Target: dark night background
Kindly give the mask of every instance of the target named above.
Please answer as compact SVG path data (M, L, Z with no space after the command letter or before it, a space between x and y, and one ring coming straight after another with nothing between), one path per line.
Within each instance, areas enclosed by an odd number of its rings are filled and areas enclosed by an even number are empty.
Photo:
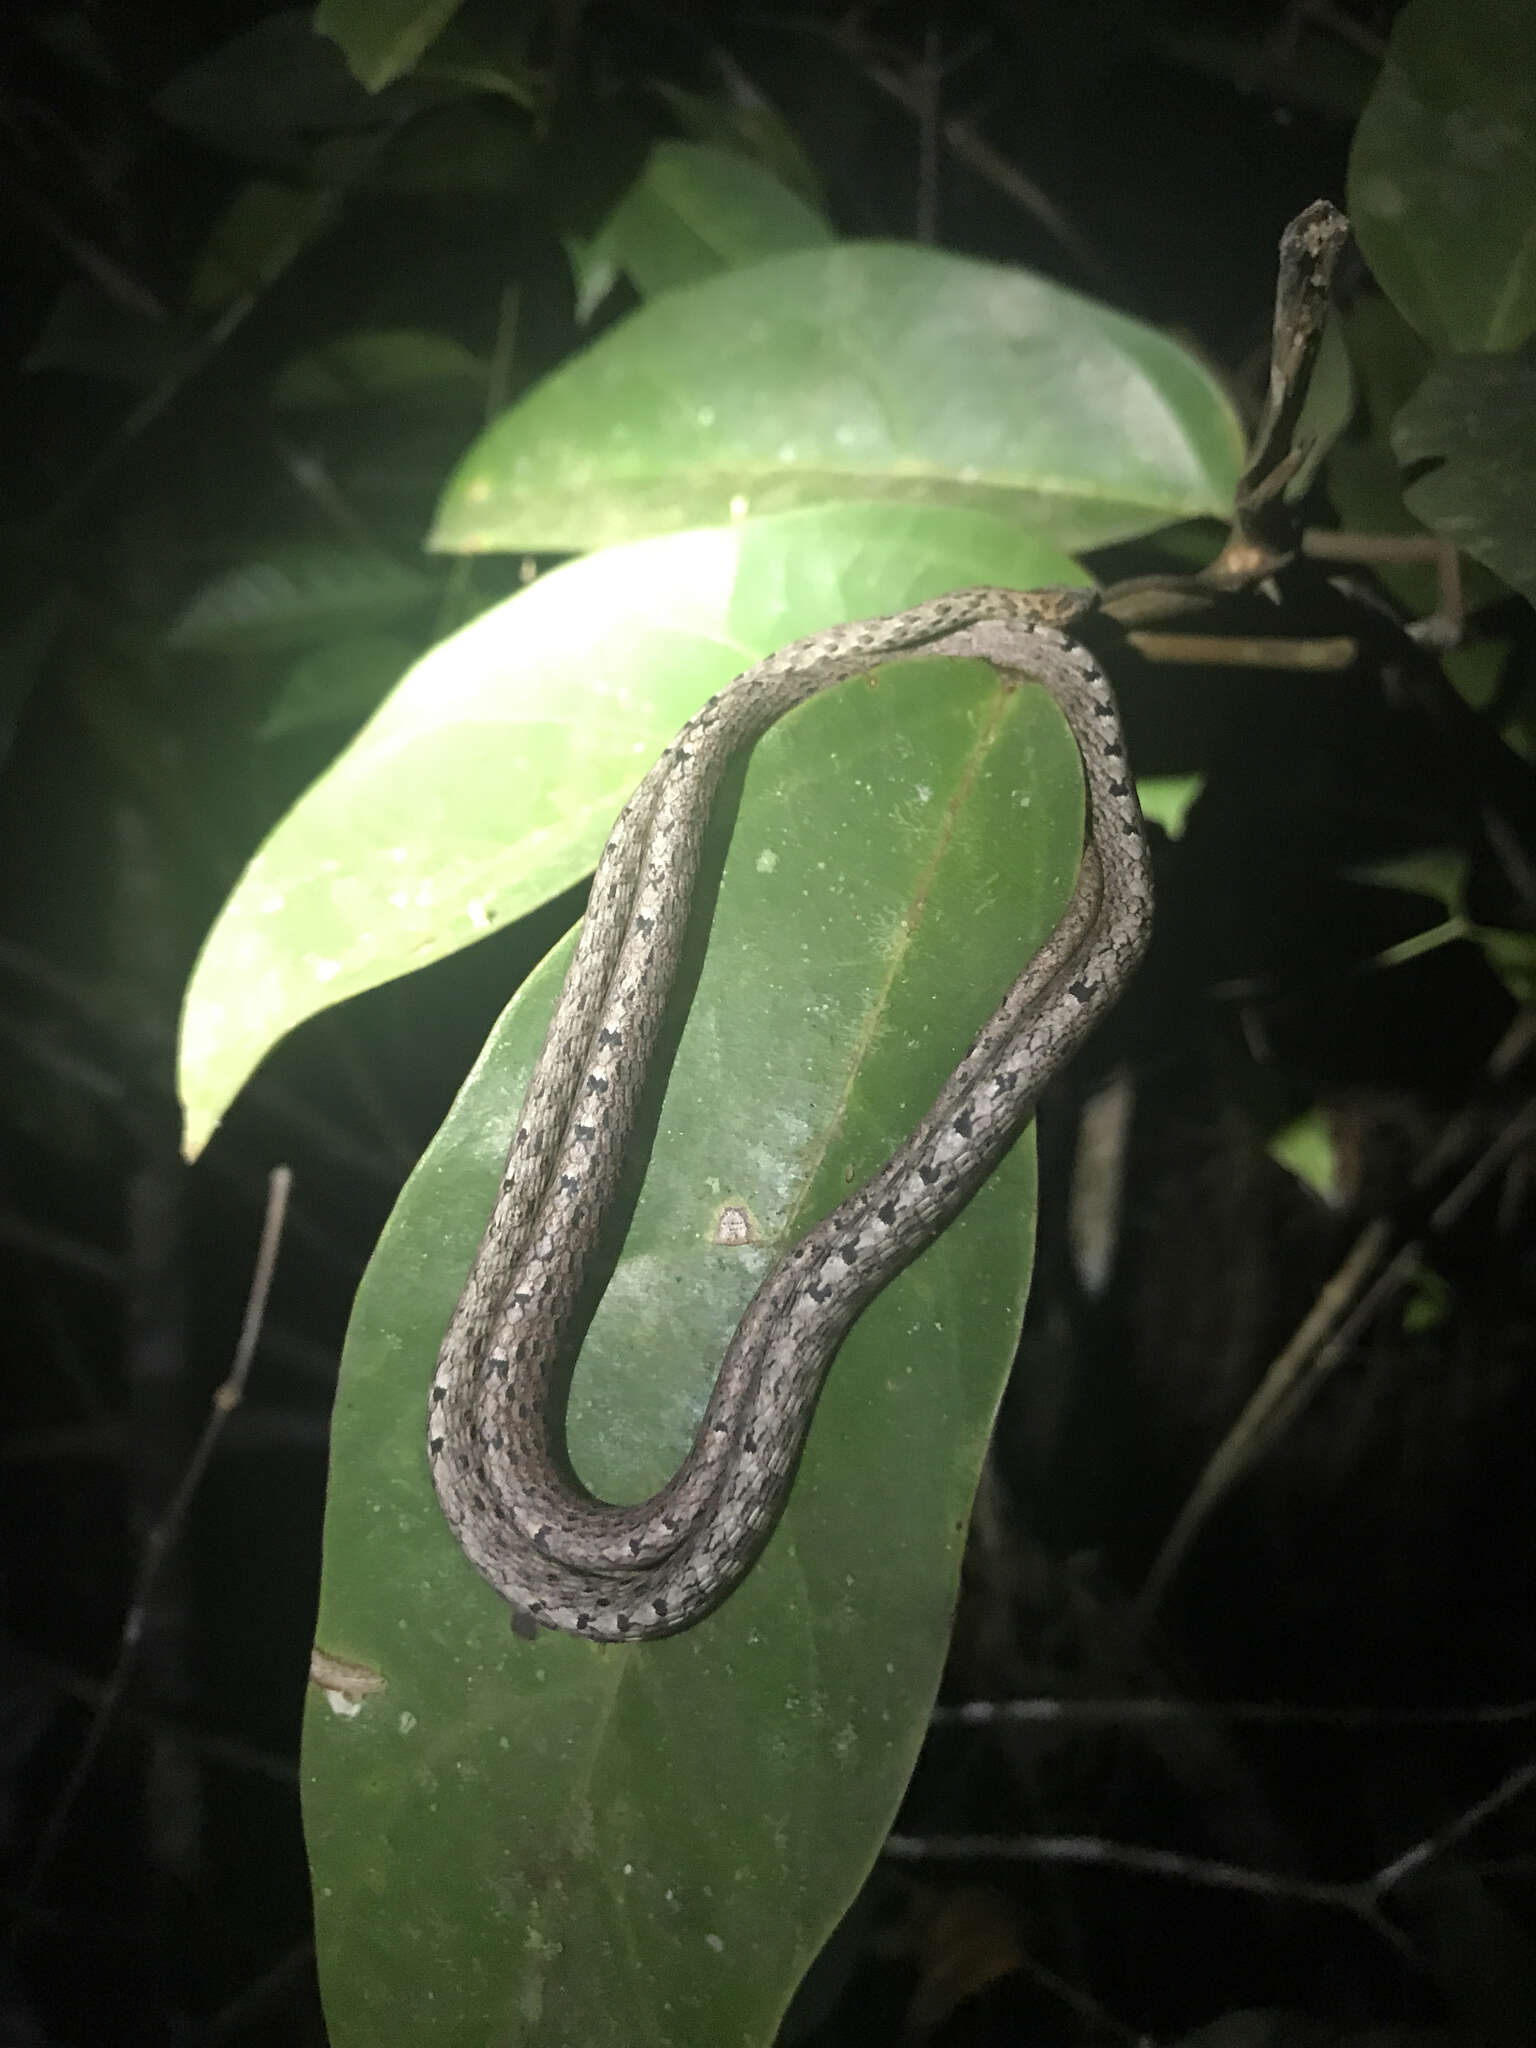
M1264 388L1279 231L1313 199L1344 203L1348 147L1396 9L1157 0L1017 6L468 6L454 33L515 23L539 106L468 93L445 113L499 138L505 177L448 175L444 115L409 77L370 102L330 46L296 64L296 18L254 4L17 6L0 21L0 213L5 285L0 663L0 1279L5 1307L0 1503L0 2045L322 2042L294 1761L318 1577L329 1401L353 1288L395 1195L513 987L579 910L579 892L445 963L317 1018L276 1049L195 1168L181 1164L172 1068L180 997L199 943L254 847L370 708L269 735L279 654L257 647L197 661L165 644L189 595L258 546L351 530L414 563L444 476L482 424L482 397L359 414L352 442L305 448L254 399L293 354L355 327L431 327L489 355L508 286L519 302L511 397L583 344L562 236L592 232L676 121L655 81L707 95L745 77L799 138L841 235L915 238L1028 266L1174 333L1221 376L1251 424ZM1139 1843L1313 1880L1361 1878L1474 1809L1528 1755L1536 1694L1530 1142L1501 1163L1446 1229L1430 1215L1528 1099L1531 1049L1510 990L1469 940L1381 969L1373 956L1437 921L1423 898L1350 880L1346 871L1436 845L1465 853L1479 923L1527 930L1533 918L1530 763L1499 737L1530 689L1531 614L1486 576L1471 581L1471 634L1498 647L1494 692L1473 711L1397 627L1432 602L1430 582L1359 576L1381 631L1345 679L1124 662L1138 772L1207 777L1182 838L1157 835L1161 924L1139 987L1043 1114L1041 1247L1019 1373L984 1492L945 1698L1063 1695L1369 1708L1365 1724L1211 1719L934 1731L900 1822L904 1834L1033 1832ZM1529 1795L1494 1812L1394 1898L1399 1947L1342 1909L1104 1869L882 1863L785 2030L805 2044L1168 2041L1244 2008L1286 2009L1284 2030L1230 2040L1524 2043L1536 2030ZM1413 1285L1368 1319L1338 1371L1217 1510L1145 1637L1133 1625L1134 1596L1200 1469L1365 1225L1379 1217L1400 1245L1426 1235ZM59 1808L108 1680L146 1538L165 1514L235 1347L273 1164L293 1167L295 1191L255 1369L159 1578L127 1684L67 1810ZM302 183L373 125L393 128L399 174L336 183L333 217L272 279L202 318L187 297L214 221L251 176ZM1121 1065L1136 1081L1113 1284L1089 1301L1074 1278L1066 1206L1081 1104ZM516 561L429 559L433 595L393 624L415 650L517 585ZM925 54L945 64L941 105L1031 183L1039 203L943 140L930 175L910 108ZM1305 508L1309 525L1350 525L1381 467L1381 429L1363 412ZM189 69L261 24L275 105L176 92ZM1269 1156L1273 1131L1311 1109L1333 1138L1342 1191L1328 1207ZM1358 600L1311 571L1291 587L1287 632L1358 631ZM1205 559L1216 529L1094 557L1101 580ZM1345 309L1382 305L1353 263ZM637 302L622 283L596 319L599 332Z

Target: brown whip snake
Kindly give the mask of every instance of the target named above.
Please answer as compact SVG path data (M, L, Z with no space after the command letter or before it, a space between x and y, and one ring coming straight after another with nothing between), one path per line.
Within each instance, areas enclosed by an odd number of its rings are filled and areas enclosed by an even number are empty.
M780 1514L827 1367L866 1304L949 1224L1020 1133L1042 1091L1128 980L1150 936L1151 886L1145 837L1113 696L1100 667L1069 634L1096 601L1090 591L977 589L935 599L895 616L835 627L792 644L750 668L689 720L622 810L596 869L584 925L524 1103L495 1206L439 1354L429 1405L429 1459L442 1508L468 1559L511 1605L521 1633L538 1624L612 1642L677 1633L719 1605L752 1566ZM1039 682L1063 711L1082 756L1088 807L1083 860L1069 907L904 1144L868 1182L780 1257L761 1284L732 1336L691 1450L673 1478L649 1501L621 1508L594 1499L569 1472L551 1390L588 1259L611 1201L682 945L706 819L726 764L786 712L819 692L896 658L980 657L1010 682Z

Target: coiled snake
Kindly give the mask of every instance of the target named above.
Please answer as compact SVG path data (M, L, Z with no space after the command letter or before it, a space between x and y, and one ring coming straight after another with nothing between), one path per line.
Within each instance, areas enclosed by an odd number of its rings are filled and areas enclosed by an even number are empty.
M832 628L790 645L745 672L685 724L621 812L596 869L583 928L526 1097L494 1209L440 1351L429 1402L428 1450L438 1499L463 1551L512 1608L519 1633L543 1625L606 1641L632 1641L684 1630L720 1604L752 1566L780 1514L824 1377L847 1330L872 1298L949 1224L1024 1127L1040 1094L1130 977L1150 934L1151 888L1145 836L1113 696L1098 663L1068 635L1096 601L1089 591L976 589L933 600L898 615ZM726 764L785 713L817 693L896 658L983 658L1010 682L1038 681L1061 707L1082 755L1088 826L1075 892L1058 925L979 1034L925 1117L881 1170L776 1261L747 1308L729 1344L692 1448L669 1484L647 1502L622 1508L593 1499L569 1473L551 1404L564 1342L589 1258L612 1197L681 949L706 818Z

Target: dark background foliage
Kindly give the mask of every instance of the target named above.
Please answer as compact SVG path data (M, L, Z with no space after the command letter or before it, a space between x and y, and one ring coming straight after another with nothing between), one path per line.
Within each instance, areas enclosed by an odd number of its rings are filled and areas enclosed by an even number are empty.
M1278 232L1310 200L1343 200L1347 148L1394 10L1122 0L1077 7L668 7L647 1L464 11L454 33L504 37L529 98L404 80L369 100L335 53L296 65L300 15L155 2L15 10L1 28L0 192L6 287L0 730L0 1250L7 1307L0 1626L0 1849L11 1934L0 1974L0 2038L20 2043L320 2041L293 1757L315 1599L329 1399L353 1286L394 1197L511 989L580 908L574 896L438 966L312 1021L274 1052L195 1169L181 1164L172 1068L179 1000L200 940L258 841L371 707L268 732L280 668L271 650L190 659L166 635L190 596L257 547L358 535L412 565L449 466L483 423L484 397L362 410L325 446L285 431L255 396L295 353L355 327L430 327L503 364L501 403L583 344L564 237L589 237L678 118L658 84L706 95L745 78L797 136L841 234L936 241L1033 268L1175 332L1222 375L1251 420L1264 385ZM1490 598L1507 665L1492 711L1471 713L1394 631L1404 587L1383 594L1383 645L1347 680L1125 663L1138 769L1206 775L1185 836L1159 845L1162 922L1144 983L1044 1118L1041 1253L1018 1377L978 1520L949 1693L1290 1702L1375 1710L1365 1726L1172 1715L1161 1723L935 1730L900 1825L907 1836L1010 1831L1128 1841L1275 1871L1282 1884L1362 1876L1469 1811L1523 1756L1528 1722L1395 1723L1392 1713L1505 1706L1534 1698L1530 1191L1511 1166L1423 1251L1417 1287L1367 1324L1332 1382L1215 1515L1147 1634L1134 1594L1204 1463L1366 1219L1412 1239L1445 1186L1426 1165L1447 1128L1489 1137L1509 1114L1508 1081L1487 1066L1516 1017L1512 995L1470 941L1378 969L1373 956L1424 928L1423 899L1342 879L1345 870L1438 845L1466 852L1478 919L1518 927L1531 913L1497 840L1530 814L1529 769L1497 733L1529 671L1529 614ZM1238 2008L1291 2008L1279 2041L1332 2040L1373 2025L1501 2045L1536 2026L1527 1806L1513 1806L1404 1894L1400 1946L1339 1908L1111 1870L882 1865L787 2024L810 2042L1170 2039ZM296 1191L255 1372L151 1600L128 1687L77 1797L59 1809L111 1668L143 1545L164 1514L234 1347L272 1163L292 1164ZM388 135L396 171L332 188L328 221L268 281L192 303L214 222L254 175L297 187L321 146L363 158ZM1121 1063L1137 1084L1113 1286L1090 1300L1075 1277L1066 1206L1081 1103ZM516 586L520 565L493 557L432 572L397 627L414 648ZM1310 1109L1331 1133L1343 1191L1327 1208L1269 1156L1272 1131ZM177 90L190 66L263 25L271 97ZM995 154L921 141L925 54L943 110ZM1090 565L1101 578L1188 564L1170 545L1114 549ZM497 171L476 179L446 142L442 122L473 122ZM1316 575L1292 631L1342 631ZM595 316L599 331L636 301L622 282ZM1347 523L1319 488L1315 524Z

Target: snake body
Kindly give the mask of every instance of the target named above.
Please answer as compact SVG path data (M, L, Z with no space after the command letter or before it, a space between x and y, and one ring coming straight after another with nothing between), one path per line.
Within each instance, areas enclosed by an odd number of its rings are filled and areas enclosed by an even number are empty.
M837 627L794 643L747 670L684 726L623 809L597 866L582 932L528 1090L493 1212L441 1348L429 1399L428 1454L441 1507L468 1559L513 1608L514 1626L527 1635L542 1625L605 1641L631 1641L680 1632L720 1604L752 1566L780 1514L824 1377L844 1336L865 1305L951 1222L1021 1131L1042 1091L1132 974L1150 933L1151 887L1145 838L1113 696L1100 667L1069 631L1095 603L1091 592L980 590L935 599L898 615ZM628 1508L597 1501L570 1473L554 1396L587 1263L612 1198L682 944L705 824L725 766L785 713L819 692L894 659L942 656L983 658L1010 682L1038 681L1062 708L1082 756L1088 805L1084 855L1070 905L907 1140L874 1176L776 1261L732 1336L692 1447L674 1477L650 1500Z

